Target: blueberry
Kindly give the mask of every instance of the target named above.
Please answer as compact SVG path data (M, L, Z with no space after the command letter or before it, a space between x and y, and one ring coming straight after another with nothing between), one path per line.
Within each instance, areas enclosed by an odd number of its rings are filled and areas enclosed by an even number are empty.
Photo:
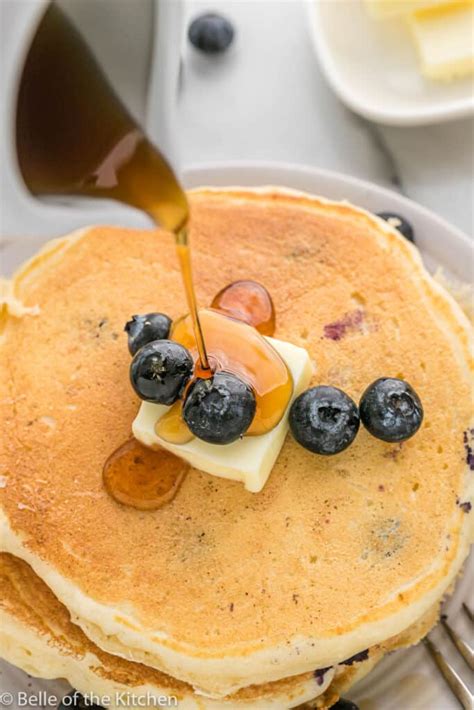
M76 690L74 690L63 698L59 704L56 710L67 710L71 708L75 708L79 710L101 710L102 706L96 705L89 701L82 695Z
M392 226L396 228L407 240L413 243L415 242L414 233L413 227L411 225L405 218L395 213L387 212L381 212L376 215L386 221Z
M371 384L362 395L359 406L361 419L364 425L372 435L387 442L398 442L408 439L416 433L423 421L423 409L419 397L410 385L402 380L394 378L380 378Z
M167 405L173 404L180 396L193 371L193 360L188 350L178 343L168 340L157 340L143 346L135 355L130 365L130 379L133 387L140 398L146 401Z
M322 668L314 670L314 676L318 685L321 686L324 682L324 678L327 672L328 671L332 669L332 666Z
M218 372L208 379L197 379L188 392L183 409L183 417L187 425L195 436L209 443L218 444L227 444L236 440L246 432L254 417L256 409L256 401L254 393L250 386L233 374L226 372Z
M366 649L357 653L352 656L341 662L341 665L345 665L350 666L356 663L364 661L368 659L369 655L369 649Z
M194 19L189 28L188 35L190 41L194 47L203 52L213 54L223 52L229 47L233 40L234 36L234 28L228 19L216 13L206 13Z
M331 706L331 710L359 710L359 707L353 702L349 700L343 698L339 698L339 699L335 704Z
M359 429L359 416L358 409L354 401L346 394L338 388L327 386L319 386L308 389L296 398L290 409L289 423L292 434L298 443L314 453L325 455L332 455L340 452L347 448L353 441Z
M132 356L142 347L146 344L152 341L157 340L167 339L169 335L172 322L168 316L162 313L151 313L142 315L133 315L131 320L127 322L124 329L128 336L128 345L129 351Z

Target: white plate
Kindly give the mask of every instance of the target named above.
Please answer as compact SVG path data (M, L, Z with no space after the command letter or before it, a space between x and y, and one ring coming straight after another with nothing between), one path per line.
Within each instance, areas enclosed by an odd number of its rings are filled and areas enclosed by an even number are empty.
M421 249L426 263L432 268L440 264L456 277L464 281L472 280L473 242L461 232L427 210L399 195L366 182L334 173L297 166L267 163L225 163L219 164L192 166L185 171L184 182L188 188L206 185L221 186L237 185L246 186L279 185L307 191L335 199L346 199L371 211L390 210L404 215L414 226L417 243ZM364 710L457 710L458 705L422 645L409 650L397 652L388 657L363 681L348 694ZM19 690L32 694L42 690L59 698L68 688L62 681L37 681L5 663L0 663L0 690L16 695ZM474 584L474 566L470 564L447 607L452 624L465 638L469 638L470 629L460 607L462 600L468 600ZM467 668L455 653L446 637L437 630L435 636L445 654L465 679L468 675ZM25 255L21 244L16 245L19 254ZM18 703L9 706L16 710Z
M373 20L368 14L361 0L308 0L310 30L320 64L330 85L343 102L356 112L372 120L391 125L417 125L441 122L472 114L474 110L474 88L471 77L447 83L425 79L420 72L416 50L404 20L395 18L383 21Z

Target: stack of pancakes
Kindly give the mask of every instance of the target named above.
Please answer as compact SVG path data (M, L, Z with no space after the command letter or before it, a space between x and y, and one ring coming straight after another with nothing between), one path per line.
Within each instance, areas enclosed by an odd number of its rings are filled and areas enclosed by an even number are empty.
M129 358L123 326L132 314L161 310L175 319L187 311L172 237L164 232L95 227L51 243L16 275L7 291L1 317L1 367L2 447L0 457L0 558L3 593L0 622L0 655L30 673L45 678L64 677L81 692L112 696L118 691L175 698L182 708L292 708L303 704L326 709L390 650L416 643L436 622L439 605L465 560L473 531L472 376L469 323L456 303L424 270L417 250L390 226L354 207L285 190L199 190L191 194L193 259L199 303L206 307L221 288L240 277L264 283L274 299L277 317L276 337L306 348L316 365L313 383L339 386L357 401L367 385L382 375L406 379L420 395L426 415L421 430L411 439L395 446L373 438L362 428L351 448L331 458L312 455L288 436L262 493L249 493L239 484L191 469L173 502L156 511L140 511L117 503L103 489L103 462L128 438L139 404L128 382Z

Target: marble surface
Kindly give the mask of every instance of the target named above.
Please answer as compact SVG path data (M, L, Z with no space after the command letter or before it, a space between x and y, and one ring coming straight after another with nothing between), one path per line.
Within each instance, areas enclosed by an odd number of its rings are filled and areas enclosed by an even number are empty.
M374 124L354 114L341 103L328 86L318 64L310 38L306 3L299 0L214 0L211 7L226 14L234 22L237 34L235 44L229 52L221 57L207 58L185 45L181 90L178 107L182 164L221 160L269 160L294 162L337 171L363 178L399 191L439 214L469 234L473 231L473 166L474 123L469 119L439 125L411 128L386 127ZM188 18L210 8L210 4L204 0L190 0L187 4Z

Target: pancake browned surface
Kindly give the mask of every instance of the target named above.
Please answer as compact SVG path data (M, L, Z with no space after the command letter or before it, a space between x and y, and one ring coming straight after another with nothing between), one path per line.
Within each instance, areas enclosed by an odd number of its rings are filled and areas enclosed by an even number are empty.
M1 461L6 486L1 490L5 522L2 538L4 548L27 560L94 639L114 652L129 655L216 694L333 664L402 631L424 614L444 592L464 560L473 515L466 512L468 473L465 446L470 433L472 383L468 352L469 324L453 300L425 274L415 249L387 226L352 207L292 194L201 191L193 196L192 244L199 301L206 306L218 290L238 277L260 280L272 293L277 313L277 336L307 348L318 368L313 382L340 386L357 400L367 385L379 376L405 377L420 394L426 417L419 434L400 446L385 444L361 430L353 446L330 459L311 455L288 437L266 487L257 495L246 492L241 485L191 470L174 501L159 511L143 513L117 504L104 491L100 473L106 457L128 437L138 404L128 383L129 358L122 326L132 313L161 310L175 317L186 311L172 238L164 233L98 228L57 244L16 278L15 294L26 306L40 305L40 315L6 319L1 359L8 372L1 380L5 438Z
M0 655L35 677L52 678L63 677L83 693L112 700L106 707L120 706L125 692L135 700L128 703L138 705L138 699L147 699L150 706L154 706L152 698L168 697L171 707L175 698L182 709L213 710L232 708L267 710L282 710L301 705L303 701L314 702L317 694L318 707L328 707L357 680L364 675L389 651L415 643L437 620L437 605L405 633L378 647L372 648L368 659L350 666L339 666L335 675L327 672L318 676L312 672L260 686L250 686L222 700L205 699L194 694L192 687L151 668L106 653L93 644L77 625L71 622L68 611L54 596L51 591L25 562L6 553L0 553L0 579L2 592L0 600Z

